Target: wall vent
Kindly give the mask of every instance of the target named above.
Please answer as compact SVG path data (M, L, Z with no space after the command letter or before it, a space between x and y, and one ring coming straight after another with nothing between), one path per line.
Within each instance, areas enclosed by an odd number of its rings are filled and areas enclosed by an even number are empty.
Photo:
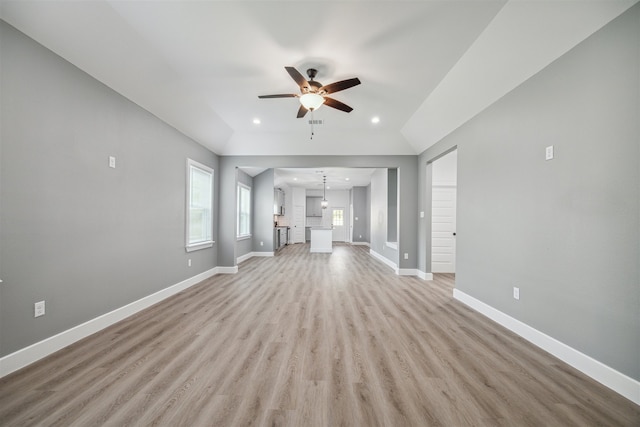
M319 119L317 120L309 120L309 124L312 125L310 124L317 125L321 125L323 124L323 120Z

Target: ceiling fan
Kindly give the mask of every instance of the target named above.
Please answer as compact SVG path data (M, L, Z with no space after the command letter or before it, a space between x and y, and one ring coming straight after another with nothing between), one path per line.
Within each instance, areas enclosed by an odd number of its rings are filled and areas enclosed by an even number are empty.
M345 104L326 95L347 89L360 84L360 79L354 78L335 82L324 86L320 83L314 80L317 73L316 69L311 68L307 70L308 81L293 67L285 67L285 69L293 79L299 86L301 94L278 94L257 96L261 99L298 97L302 105L301 105L297 114L297 118L303 118L308 111L314 111L323 104L336 109L346 112L351 112L353 108Z

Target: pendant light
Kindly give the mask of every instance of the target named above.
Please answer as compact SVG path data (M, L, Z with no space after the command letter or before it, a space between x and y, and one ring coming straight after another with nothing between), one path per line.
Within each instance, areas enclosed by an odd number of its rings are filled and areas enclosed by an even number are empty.
M323 176L323 199L321 202L321 208L323 209L327 209L328 205L328 201L326 199L326 176Z

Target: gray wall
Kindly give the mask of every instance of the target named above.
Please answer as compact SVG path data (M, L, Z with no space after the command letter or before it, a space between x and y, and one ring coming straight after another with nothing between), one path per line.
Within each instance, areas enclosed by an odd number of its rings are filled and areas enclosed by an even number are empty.
M398 221L397 217L398 205L398 170L394 168L387 169L387 241L392 242L397 242L397 237Z
M249 175L241 170L236 169L237 173L237 183L241 183L251 188L252 188L251 197L251 206L252 218L251 231L253 236L254 225L253 222L253 214L255 208L254 203L255 203L255 199L253 191L253 178ZM253 237L240 240L236 240L236 257L242 256L252 252L253 248ZM237 212L236 214L236 233L237 231ZM236 189L236 201L237 199L237 187ZM237 202L236 204L236 212L237 210Z
M640 140L640 4L631 9L420 156L421 208L429 213L430 190L426 185L427 162L454 147L458 146L458 220L456 288L558 340L635 379L640 380ZM555 146L555 160L545 161L545 148L548 144ZM420 223L421 247L428 247L425 231L428 225ZM520 287L520 301L511 298L513 286Z
M2 74L0 84L0 115L2 122L0 137L0 279L0 356L6 355L217 266L216 247L189 253L185 252L186 159L191 158L212 167L216 172L214 185L218 184L218 157L0 20ZM33 318L33 303L46 300L46 316ZM108 156L117 157L116 170L108 167ZM189 257L192 261L192 268L186 267Z
M369 223L370 213L370 206L367 202L367 187L353 187L352 193L353 195L354 222L353 227L353 242L369 242L369 231L370 227ZM357 216L358 220L354 220Z
M400 225L399 246L400 251L409 253L409 260L400 260L399 268L416 268L417 264L416 256L418 239L416 233L417 228L418 190L418 167L417 156L225 156L220 158L220 191L221 205L219 225L221 248L233 243L233 237L230 233L233 229L235 209L223 208L226 200L232 201L235 194L235 167L264 167L271 168L306 167L395 167L400 169L400 202L399 221ZM231 251L219 250L218 255L218 266L234 266L236 262L235 254ZM394 262L398 261L394 258L390 258Z
M271 168L254 177L254 206L255 210L252 214L254 235L253 236L253 252L274 252L274 170ZM259 245L261 241L264 245Z
M398 266L399 257L397 249L389 247L386 243L389 242L388 237L388 221L389 213L388 190L389 181L387 168L382 168L377 170L373 173L370 186L371 188L371 240L370 244L371 250L388 259Z

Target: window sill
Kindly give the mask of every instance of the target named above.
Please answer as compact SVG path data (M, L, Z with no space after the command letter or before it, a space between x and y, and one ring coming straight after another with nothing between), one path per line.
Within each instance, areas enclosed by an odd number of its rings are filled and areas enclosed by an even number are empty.
M246 240L251 239L252 237L252 235L243 235L241 236L237 236L237 241Z
M210 241L208 242L204 242L196 244L194 244L186 246L186 252L191 252L203 249L210 248L215 244L215 241Z
M398 246L397 242L386 242L386 246L392 249L397 250L398 250Z

